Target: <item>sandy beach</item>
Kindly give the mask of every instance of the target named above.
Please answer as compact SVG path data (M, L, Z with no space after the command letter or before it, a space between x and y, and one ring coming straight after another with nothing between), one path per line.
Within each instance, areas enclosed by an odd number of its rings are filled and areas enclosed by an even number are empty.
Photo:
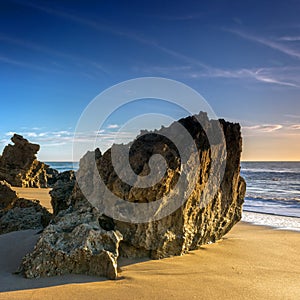
M32 200L39 200L41 205L45 207L52 213L52 207L50 202L51 200L50 194L48 193L52 190L49 188L38 189L36 188L28 188L12 187L17 193L20 198L24 198Z
M184 256L153 261L147 260L141 261L123 260L118 281L112 281L102 278L75 275L31 280L12 274L17 268L24 254L32 249L38 236L34 230L14 232L0 236L0 299L124 299L297 299L300 289L298 281L300 274L300 255L299 251L300 239L300 234L296 232L275 230L269 227L257 226L241 222L228 234L220 241L214 244L206 245ZM48 191L43 189L18 189L19 195L34 198L42 196L46 199Z

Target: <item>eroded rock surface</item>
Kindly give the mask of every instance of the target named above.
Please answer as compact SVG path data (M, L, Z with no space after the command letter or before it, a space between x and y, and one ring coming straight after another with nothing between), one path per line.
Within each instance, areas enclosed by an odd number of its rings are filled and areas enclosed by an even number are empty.
M5 181L0 181L0 209L4 209L6 208L14 202L18 197L16 192L11 189L11 185L9 184Z
M5 180L10 184L14 186L21 187L33 187L38 188L43 187L47 187L47 174L46 170L48 167L47 165L37 160L36 155L40 148L39 145L30 143L28 140L19 135L15 134L11 139L14 145L7 145L4 149L2 156L0 156L0 180Z
M223 120L219 121L225 137L227 156L217 139L209 141L206 133L213 131L218 121L208 119L206 114L200 113L202 127L194 116L179 120L189 133L198 148L185 160L179 155L174 144L164 137L169 133L176 135L181 147L188 151L185 138L176 132L176 123L166 128L139 136L134 142L127 145L115 145L102 155L99 149L93 152L89 152L80 160L80 168L76 175L77 181L81 182L80 187L76 182L71 196L67 196L57 202L72 204L67 210L59 211L57 216L43 233L33 252L24 258L21 268L23 274L28 277L50 276L69 272L108 276L113 279L116 275L116 261L119 251L121 256L160 258L183 254L204 244L216 241L229 231L241 218L245 189L245 182L240 176L240 157L242 149L242 140L239 124L228 123ZM129 148L129 161L134 172L139 175L146 175L150 172L149 159L155 154L159 154L166 158L167 169L161 181L150 187L142 188L123 182L116 173L112 164L111 152L115 148ZM142 223L125 222L116 217L112 219L106 216L113 206L115 216L119 216L127 205L117 205L113 197L124 199L124 203L151 203L172 194L177 199L186 199L180 207L161 219ZM197 176L184 178L184 182L194 182L192 191L186 196L187 191L177 184L183 170L196 165L197 169ZM210 171L219 172L224 167L225 171L220 183L215 180L209 181ZM91 264L92 256L101 268L96 270ZM105 185L99 184L99 173ZM158 208L158 214L166 203L162 202L162 206ZM98 209L92 208L92 202ZM102 267L103 263L110 267ZM146 215L148 211L140 212ZM84 194L80 188L84 187ZM217 159L217 164L212 163Z
M19 198L16 192L12 190L10 185L5 182L1 181L0 184L0 234L4 234L9 232L30 229L41 229L49 224L51 218L51 214L47 210L47 209L40 205L39 200L28 200L23 198Z
M59 211L67 209L70 206L71 202L70 198L72 194L76 180L74 171L66 171L56 176L56 181L51 191L50 190L51 200L51 204L53 208L53 215L57 215Z
M212 131L217 121L209 121L206 114L202 113L198 116L201 120L202 127L195 117L188 117L179 121L189 132L197 146L200 163L194 189L183 205L171 214L157 221L138 224L115 220L115 228L123 234L123 240L120 245L120 255L131 257L138 256L148 256L152 258L162 258L174 255L181 255L187 251L197 249L200 245L216 241L224 235L241 219L245 190L245 181L240 176L240 157L242 149L242 141L240 129L240 125L227 122L220 120L220 124L224 134L226 144L227 156L219 155L223 148L217 144L210 146L206 133ZM103 213L107 215L107 200L110 196L110 192L97 184L98 171L107 188L118 197L131 202L142 203L154 201L172 193L175 186L175 192L178 197L185 197L185 191L175 185L181 173L180 168L180 159L173 144L163 137L174 130L174 123L168 128L163 128L159 131L151 132L138 138L132 143L128 145L116 145L112 147L131 147L129 159L133 170L138 174L147 174L149 169L148 162L151 155L159 153L168 160L168 168L167 175L157 184L149 188L138 188L124 183L117 175L114 170L111 159L111 148L101 156L98 149L94 155L91 151L82 159L77 176L84 184L85 195L81 194L77 185L74 190L73 201L81 204L86 195L90 200L100 196L97 203ZM201 195L208 180L213 159L219 160L216 168L224 166L225 170L224 175L215 195L206 194L207 202L203 206L201 202ZM192 154L182 168L193 165L197 162L195 154ZM93 161L96 156L97 170L93 170ZM184 136L177 139L185 142ZM92 176L86 172L95 172Z
M57 217L43 232L32 253L25 256L19 271L27 278L34 278L58 275L71 273L104 276L110 279L115 279L117 276L117 263L119 243L122 239L122 235L117 230L106 230L101 227L99 221L103 223L103 218L95 208L88 207L74 211L70 208Z

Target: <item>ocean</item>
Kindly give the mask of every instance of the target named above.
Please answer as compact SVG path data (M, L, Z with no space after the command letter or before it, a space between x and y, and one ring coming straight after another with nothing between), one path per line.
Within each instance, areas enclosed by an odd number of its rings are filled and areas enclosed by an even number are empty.
M287 229L300 231L300 162L241 162L241 174L247 182L247 188L245 202L243 208L243 221L261 225L271 226L280 229ZM79 166L79 162L47 162L47 164L61 172L68 170L77 170Z
M281 229L290 229L300 231L300 162L241 162L241 174L247 182L247 188L245 202L243 208L243 220L260 225L272 226Z

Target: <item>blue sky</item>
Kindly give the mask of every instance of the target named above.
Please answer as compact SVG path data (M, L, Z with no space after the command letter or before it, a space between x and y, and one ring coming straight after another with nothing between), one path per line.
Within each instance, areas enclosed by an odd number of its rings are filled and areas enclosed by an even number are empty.
M0 120L0 148L7 144L11 134L17 132L34 142L41 144L40 160L72 160L72 138L79 117L90 101L102 91L122 81L145 76L165 77L183 82L198 91L209 103L218 117L241 123L243 127L244 143L243 160L300 160L300 2L295 0L277 1L132 1L13 1L1 0L0 5L0 95L1 101ZM108 121L102 133L103 148L108 147L124 120L120 117ZM133 110L147 112L147 104L143 107L128 108L127 113ZM135 135L124 133L124 139Z

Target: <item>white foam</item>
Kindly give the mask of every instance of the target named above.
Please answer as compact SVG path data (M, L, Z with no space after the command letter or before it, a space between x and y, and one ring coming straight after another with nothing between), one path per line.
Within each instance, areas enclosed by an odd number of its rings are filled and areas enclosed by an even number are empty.
M300 218L292 217L281 216L268 214L249 212L243 211L242 221L252 223L258 225L269 226L273 227L277 229L286 230L300 231Z

